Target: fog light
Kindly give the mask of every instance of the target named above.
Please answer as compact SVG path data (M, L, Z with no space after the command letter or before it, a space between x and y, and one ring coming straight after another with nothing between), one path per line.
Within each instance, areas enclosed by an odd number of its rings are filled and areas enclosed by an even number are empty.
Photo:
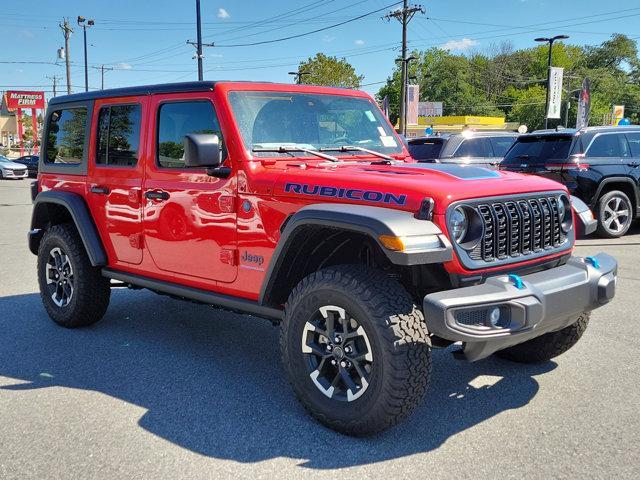
M497 327L498 327L500 322L501 314L500 308L496 307L491 310L489 317L490 322L492 326Z

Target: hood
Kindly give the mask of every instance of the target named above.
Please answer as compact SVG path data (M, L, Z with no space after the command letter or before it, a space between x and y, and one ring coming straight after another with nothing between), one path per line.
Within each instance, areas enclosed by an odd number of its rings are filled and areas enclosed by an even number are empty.
M276 180L274 188L276 195L304 198L309 202L348 202L389 207L416 212L425 197L431 197L435 202L434 213L443 214L450 203L460 200L487 197L558 190L566 191L565 186L544 178L488 169L482 167L435 164L399 163L393 165L358 162L342 162L330 165L320 164L288 165Z
M0 163L0 168L10 170L26 170L27 166L11 161L3 161L1 162Z

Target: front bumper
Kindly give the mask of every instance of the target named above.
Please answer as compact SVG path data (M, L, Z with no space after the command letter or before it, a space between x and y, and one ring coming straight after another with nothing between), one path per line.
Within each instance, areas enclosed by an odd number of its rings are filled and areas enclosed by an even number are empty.
M28 170L26 169L2 169L2 176L5 178L24 178L28 177Z
M430 333L447 340L464 342L464 353L467 360L474 361L486 357L497 351L526 341L552 331L560 330L573 323L581 313L595 309L607 303L614 297L617 278L617 262L612 256L601 253L593 257L571 257L565 265L520 277L505 275L490 278L481 285L456 289L431 294L424 297L423 306L426 322Z

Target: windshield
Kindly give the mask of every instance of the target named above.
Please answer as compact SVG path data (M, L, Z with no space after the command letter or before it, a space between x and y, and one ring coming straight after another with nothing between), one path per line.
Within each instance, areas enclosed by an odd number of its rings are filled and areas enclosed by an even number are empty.
M549 160L558 161L566 161L568 157L572 141L572 136L555 136L525 137L518 139L511 149L507 153L507 154L501 165L510 164L525 164L532 165L543 164Z
M263 149L277 149L281 147L298 147L311 150L347 145L359 146L386 154L401 153L402 149L393 133L391 128L374 103L365 98L336 95L250 91L229 92L229 100L246 148L261 156L283 156L282 152L274 152L256 151ZM362 154L361 150L348 151L349 154ZM309 155L308 153L296 151L295 155Z

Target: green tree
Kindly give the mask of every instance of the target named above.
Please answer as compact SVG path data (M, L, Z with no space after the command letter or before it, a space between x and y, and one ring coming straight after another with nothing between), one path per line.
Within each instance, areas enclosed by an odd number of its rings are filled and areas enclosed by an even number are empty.
M308 74L301 76L300 82L306 84L352 88L359 88L364 78L364 75L358 75L352 65L344 58L339 59L334 56L328 56L322 53L317 53L315 57L311 57L304 61L300 62L298 72L308 72Z

